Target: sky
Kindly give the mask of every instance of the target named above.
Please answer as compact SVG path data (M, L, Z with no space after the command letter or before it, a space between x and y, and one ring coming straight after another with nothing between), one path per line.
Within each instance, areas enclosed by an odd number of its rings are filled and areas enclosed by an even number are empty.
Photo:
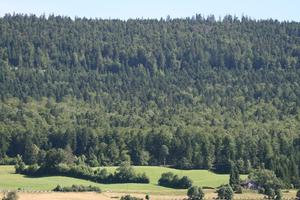
M205 16L212 14L214 14L217 19L228 14L234 15L238 17L247 16L256 19L268 19L272 18L282 21L300 21L300 0L146 0L74 0L0 0L0 16L10 13L34 14L39 15L45 14L46 16L50 14L60 15L72 17L103 18L119 19L140 18L166 18L168 15L172 18L180 18L191 17L196 14L201 14Z

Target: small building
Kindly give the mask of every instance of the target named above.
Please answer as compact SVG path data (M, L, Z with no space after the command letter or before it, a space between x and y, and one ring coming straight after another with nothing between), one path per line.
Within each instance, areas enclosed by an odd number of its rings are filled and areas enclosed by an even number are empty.
M241 182L241 186L244 188L254 190L260 189L259 188L255 181L247 179L247 180Z

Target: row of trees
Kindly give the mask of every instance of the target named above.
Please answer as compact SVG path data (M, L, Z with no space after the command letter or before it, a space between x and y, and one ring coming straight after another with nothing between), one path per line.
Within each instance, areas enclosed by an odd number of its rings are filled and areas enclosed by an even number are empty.
M63 159L63 155L61 154L60 150L50 150L47 154L47 158L51 158L44 163L40 167L36 164L30 165L27 167L20 156L18 156L16 165L15 166L16 173L25 174L25 175L34 176L57 175L61 175L89 180L100 183L149 183L150 181L145 173L136 173L134 169L130 165L130 163L126 162L122 163L116 170L114 173L109 173L105 168L101 169L99 168L95 170L87 165L81 164L69 163L68 160Z
M125 130L119 132L117 129L111 130L98 130L99 132L89 128L73 130L68 129L66 132L51 130L50 134L35 134L31 132L13 134L9 138L6 151L8 155L14 157L18 154L22 155L24 162L30 165L35 164L42 165L55 159L61 156L69 162L75 161L78 164L85 164L94 167L100 166L117 165L125 161L135 165L166 165L184 169L208 169L223 173L230 173L232 162L234 165L234 170L240 173L249 173L252 168L266 168L274 171L278 177L282 178L285 182L290 184L299 185L298 179L299 171L299 140L298 136L292 138L282 135L278 135L278 137L272 137L268 134L257 133L250 136L241 134L235 135L217 133L207 134L198 129L188 130L179 126L179 128L166 129L158 128L147 131ZM56 151L57 147L60 153L53 158L49 152ZM10 159L2 159L8 164L14 162Z
M101 189L99 187L95 186L90 186L92 185L87 186L81 185L73 185L69 187L63 187L59 185L57 185L53 190L53 191L58 192L94 192L101 193Z

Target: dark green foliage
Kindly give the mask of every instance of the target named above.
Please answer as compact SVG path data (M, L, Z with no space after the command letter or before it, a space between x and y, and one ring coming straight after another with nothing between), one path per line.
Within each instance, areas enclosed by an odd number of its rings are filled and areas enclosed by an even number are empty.
M39 166L37 164L33 164L33 165L28 166L24 171L23 173L29 175L30 176L34 176L37 172L39 170ZM18 174L17 170L16 171Z
M23 158L19 155L18 154L16 160L15 169L16 173L21 173L25 170L26 166L22 159Z
M186 176L184 176L181 178L180 178L176 175L175 175L171 172L165 172L167 173L163 173L158 181L158 184L165 187L177 188L182 189L186 189L192 186L192 180Z
M179 180L178 184L175 183L175 185L179 185L177 187L186 189L192 186L192 180L188 177L186 176L184 176L180 179Z
M80 164L94 166L118 165L125 161L130 161L135 165L167 165L185 169L208 169L223 173L230 173L230 161L235 163L240 173L248 173L253 168L265 167L273 172L288 185L297 183L299 179L300 159L300 94L299 90L300 74L300 47L299 34L300 24L296 22L279 22L275 20L252 20L246 17L239 19L229 16L218 22L212 17L205 18L198 14L193 18L161 20L110 20L70 18L58 16L17 15L6 15L0 18L0 163L8 163L2 158L22 155L24 163L56 168L59 161L68 164L73 162L72 158ZM47 161L48 157L51 161L54 166L48 166ZM51 148L56 152L48 153Z
M119 168L118 167L113 177L113 182L120 183L149 183L150 181L148 177L147 177L145 173L141 174L136 174L136 173L130 164L131 163L125 162L121 164Z
M23 163L21 159L16 166L16 173L19 173L31 176L42 176L49 175L47 176L56 175L60 175L78 178L89 180L96 182L105 183L149 183L150 181L145 173L142 174L136 173L129 163L126 162L121 164L114 174L108 173L106 169L97 169L95 170L91 167L86 165L78 164L80 165L72 164L67 164L63 162L63 159L59 159L62 161L58 162L56 160L52 160L56 163L52 164L47 161L48 164L45 164L40 167L37 164L31 165L26 168L26 166L22 167L22 171L19 163ZM189 180L185 178L180 180L182 185L188 184Z
M227 185L223 185L225 186L221 186L217 191L219 200L220 199L232 200L234 195L234 193L231 187L232 186Z
M282 200L283 196L281 190L280 189L276 189L275 192L275 200Z
M202 189L203 188L201 188L197 186L193 186L189 188L187 192L188 199L191 200L200 200L204 199L205 194L204 193Z
M238 194L242 194L243 193L243 189L242 186L239 185L234 188L234 192Z
M300 198L300 190L299 188L296 194L296 199L299 200Z
M126 196L123 196L119 199L122 200L142 200L142 198L139 198L128 195L124 195Z
M240 180L239 171L236 165L237 164L232 163L231 165L230 176L229 181L229 185L234 189L232 190L237 191L239 188L240 190Z
M149 194L148 193L145 197L146 200L150 200L151 198Z
M3 200L18 200L19 199L16 191L11 191L9 192L3 195L5 196L1 199Z
M162 145L161 148L160 153L160 157L163 162L161 163L164 165L166 165L166 159L169 154L169 149L166 145Z
M273 198L275 195L275 190L279 189L283 187L284 187L282 182L277 178L274 172L269 170L263 169L259 169L251 172L249 176L249 179L255 182L259 188L262 188L261 192Z
M68 156L67 152L62 149L49 149L51 150L47 151L45 159L45 162L43 163L44 167L49 168L56 167L58 164L63 163L68 163Z
M101 191L101 189L99 187L95 186L90 186L92 185L87 186L79 185L73 185L70 187L62 187L59 185L57 185L53 190L53 191L58 192L96 192L100 193Z
M17 158L11 158L6 156L0 160L0 165L15 165L17 161Z
M272 187L269 187L265 188L265 190L264 195L265 193L268 197L268 199L274 199L275 197L275 191Z

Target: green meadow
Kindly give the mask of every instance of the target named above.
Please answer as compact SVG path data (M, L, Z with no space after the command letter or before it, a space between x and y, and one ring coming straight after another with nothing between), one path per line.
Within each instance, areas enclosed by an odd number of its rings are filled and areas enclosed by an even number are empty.
M18 174L15 174L14 170L14 166L0 166L0 190L11 189L38 190L51 190L58 184L65 186L69 186L73 184L82 185L93 185L98 186L104 191L124 192L129 191L156 193L171 193L181 194L185 193L185 190L178 190L162 187L157 185L158 180L161 174L165 172L172 172L180 176L186 176L190 177L193 181L194 185L205 187L216 187L222 184L228 183L229 175L222 175L213 173L207 170L180 170L163 167L149 166L135 166L134 169L140 173L145 172L149 176L150 180L150 184L98 184L93 182L80 179L73 178L60 176L54 176L33 178ZM117 167L106 167L108 171L113 172ZM241 176L242 179L246 178L246 175Z

